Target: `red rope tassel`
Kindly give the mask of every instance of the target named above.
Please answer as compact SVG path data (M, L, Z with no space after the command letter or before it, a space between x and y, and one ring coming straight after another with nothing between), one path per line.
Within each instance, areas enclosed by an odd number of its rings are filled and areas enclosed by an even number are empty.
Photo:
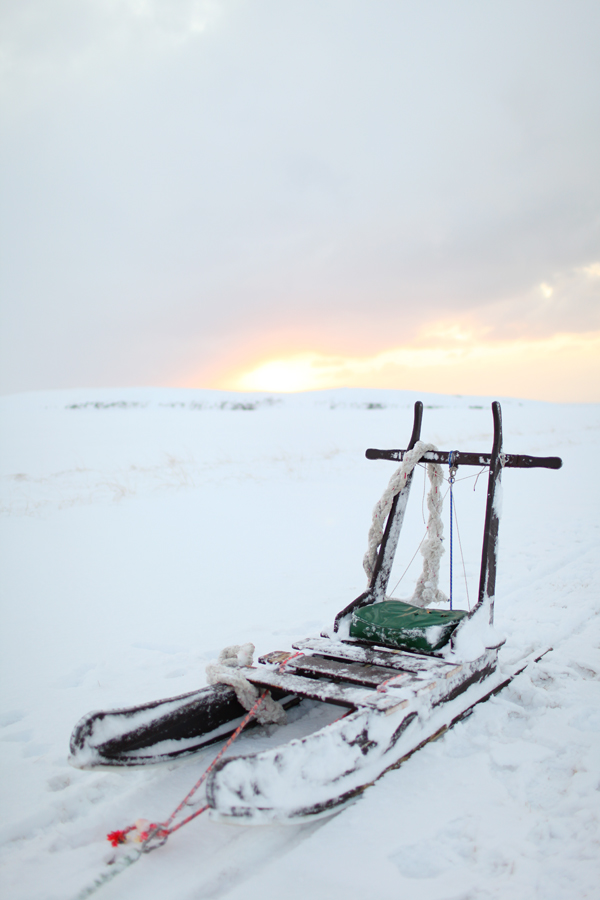
M107 834L107 840L111 843L114 848L121 844L126 843L126 835L136 827L133 825L123 830L116 830Z

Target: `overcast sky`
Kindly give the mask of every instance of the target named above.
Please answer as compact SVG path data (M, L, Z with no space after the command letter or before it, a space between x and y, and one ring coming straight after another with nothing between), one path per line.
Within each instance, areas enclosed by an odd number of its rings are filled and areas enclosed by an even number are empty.
M44 388L157 384L204 386L226 383L231 372L295 354L358 359L409 347L450 344L466 329L480 342L547 341L565 333L592 340L600 331L600 51L600 6L596 0L83 0L4 0L2 7L2 352L0 389L3 393Z

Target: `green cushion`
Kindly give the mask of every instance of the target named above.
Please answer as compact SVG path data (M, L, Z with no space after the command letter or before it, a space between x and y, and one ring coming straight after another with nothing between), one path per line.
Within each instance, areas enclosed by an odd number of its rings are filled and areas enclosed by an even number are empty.
M420 608L396 599L368 605L353 612L350 627L350 636L379 644L396 648L424 652L429 652L437 650L446 644L458 623L467 613L462 610L444 610Z

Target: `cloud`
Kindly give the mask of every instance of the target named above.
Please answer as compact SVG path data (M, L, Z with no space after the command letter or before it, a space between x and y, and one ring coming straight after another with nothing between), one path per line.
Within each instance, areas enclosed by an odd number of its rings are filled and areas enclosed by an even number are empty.
M182 44L202 33L219 17L220 5L214 0L169 0L168 4L159 0L87 0L83 4L77 0L20 0L20 2L3 4L0 13L0 64L10 83L4 87L14 94L25 86L24 82L15 85L15 79L25 79L31 75L85 77L93 76L94 67L114 63L121 55L134 53L138 58L142 54L181 49Z
M503 341L598 330L597 281L587 272L597 264L598 231L597 120L588 112L600 103L597 6L592 3L500 3L383 1L376 6L357 0L226 0L212 3L189 0L25 0L4 6L3 55L8 76L4 93L4 342L0 383L3 391L68 385L213 382L237 366L297 353L360 358L418 342L428 327L441 322Z
M546 280L535 286L477 310L478 321L486 327L489 335L498 338L545 338L561 332L593 332L600 329L600 263L591 263L587 266L572 268L549 275Z
M589 280L594 281L597 279L600 279L600 263L592 263L591 265L582 267L579 271L586 275Z

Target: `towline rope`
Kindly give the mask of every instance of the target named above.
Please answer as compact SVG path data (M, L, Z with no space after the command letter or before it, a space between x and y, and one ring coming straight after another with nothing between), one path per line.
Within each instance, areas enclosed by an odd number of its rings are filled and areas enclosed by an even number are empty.
M76 900L84 900L135 862L145 853L151 852L164 844L170 835L206 811L210 807L207 805L194 812L171 828L171 824L177 815L201 786L215 765L248 724L269 692L267 688L247 713L237 728L189 792L164 823L149 823L146 830L139 830L136 824L125 829L112 832L106 836L114 847L127 842L127 835L134 830L138 830L140 847L134 848L133 852L115 862L110 872L105 872L98 876L92 884L85 888L77 895Z
M108 833L107 839L114 847L132 841L139 844L132 852L113 863L111 870L98 876L92 884L85 888L77 895L76 900L84 900L139 859L144 853L148 853L164 845L170 835L209 809L208 805L203 806L176 824L170 825L175 818L201 786L215 765L255 715L263 702L271 696L267 687L248 711L236 729L192 788L164 823L151 823L141 819L127 828ZM228 664L235 668L251 664L255 645L247 645L227 647L220 654L220 661L230 660ZM286 657L278 667L277 671L282 672L291 660L303 655L301 650ZM137 830L137 836L132 839L126 836ZM271 717L265 721L274 721Z

